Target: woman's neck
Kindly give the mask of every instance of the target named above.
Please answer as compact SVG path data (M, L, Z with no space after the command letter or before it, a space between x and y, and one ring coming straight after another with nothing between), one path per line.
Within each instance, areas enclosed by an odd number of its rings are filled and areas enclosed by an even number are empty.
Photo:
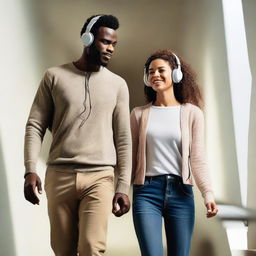
M165 107L170 106L176 106L181 105L176 99L174 95L174 93L172 89L171 91L157 92L156 97L156 101L152 104L156 106L161 106Z

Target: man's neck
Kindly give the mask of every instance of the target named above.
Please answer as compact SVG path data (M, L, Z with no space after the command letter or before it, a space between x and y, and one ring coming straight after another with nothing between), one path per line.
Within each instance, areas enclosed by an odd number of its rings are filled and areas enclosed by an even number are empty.
M99 71L101 66L100 65L96 65L92 63L90 63L86 55L85 54L84 52L83 54L78 60L73 62L73 63L77 69L82 70L80 71L91 72L97 72Z

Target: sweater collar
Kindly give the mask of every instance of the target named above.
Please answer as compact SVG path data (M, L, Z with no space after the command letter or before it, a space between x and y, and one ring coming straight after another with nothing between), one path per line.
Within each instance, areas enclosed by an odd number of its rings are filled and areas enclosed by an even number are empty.
M88 71L84 71L79 69L75 66L73 62L71 62L70 65L73 70L75 70L75 72L82 74L88 73L86 72ZM95 72L89 72L92 74L100 72L104 70L104 67L102 66L101 65L99 71Z

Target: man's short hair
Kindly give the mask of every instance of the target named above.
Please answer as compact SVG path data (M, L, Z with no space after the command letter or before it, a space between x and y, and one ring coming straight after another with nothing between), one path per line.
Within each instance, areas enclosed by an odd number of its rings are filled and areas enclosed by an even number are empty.
M90 31L94 36L94 38L97 34L99 27L106 27L110 28L114 30L117 30L119 27L119 22L117 18L115 16L111 15L105 15L97 14L99 15L94 15L87 19L87 20L84 24L81 30L80 35L81 37L86 30L87 26L91 20L93 18L97 16L101 15L101 16L96 22L93 26L91 30Z

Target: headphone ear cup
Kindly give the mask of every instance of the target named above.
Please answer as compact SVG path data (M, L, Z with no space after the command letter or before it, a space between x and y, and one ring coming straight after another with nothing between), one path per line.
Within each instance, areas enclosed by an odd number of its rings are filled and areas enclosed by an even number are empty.
M172 79L174 83L178 83L182 80L183 76L183 74L180 68L177 68L173 70L172 73Z
M94 37L92 33L88 32L88 33L85 32L81 37L82 42L86 47L90 46L93 42L94 41Z
M144 84L149 87L151 87L151 86L148 80L146 71L144 68L144 73L143 78Z

